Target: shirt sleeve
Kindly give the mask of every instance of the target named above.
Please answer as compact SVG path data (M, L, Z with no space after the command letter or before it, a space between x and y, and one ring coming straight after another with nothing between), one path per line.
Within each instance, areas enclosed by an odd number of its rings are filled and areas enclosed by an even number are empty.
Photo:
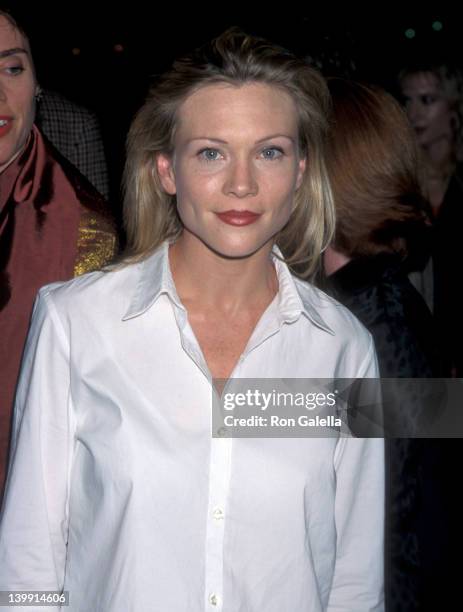
M385 503L385 473L384 438L339 438L335 456L336 488L335 515L337 538L336 562L334 575L327 612L384 612L384 525ZM372 342L368 356L361 369L360 377L375 378L379 376L375 351Z
M64 582L68 518L68 486L74 435L71 415L69 343L52 301L50 289L41 290L35 304L31 325L26 345L15 403L9 471L0 521L0 590L62 591Z

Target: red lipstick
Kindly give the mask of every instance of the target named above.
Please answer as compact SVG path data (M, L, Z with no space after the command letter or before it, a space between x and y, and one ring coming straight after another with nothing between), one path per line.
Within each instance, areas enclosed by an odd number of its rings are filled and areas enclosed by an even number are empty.
M227 224L235 226L245 226L256 222L261 215L250 211L242 211L231 210L221 213L216 213L220 220Z
M2 116L0 116L0 138L8 133L11 129L13 124L12 117Z

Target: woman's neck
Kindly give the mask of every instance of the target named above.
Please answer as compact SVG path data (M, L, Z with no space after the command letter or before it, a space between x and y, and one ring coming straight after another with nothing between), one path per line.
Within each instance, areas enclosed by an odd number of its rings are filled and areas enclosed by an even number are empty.
M456 163L456 158L453 144L446 139L442 139L427 147L422 149L427 178L431 180L448 180L448 178L454 171Z
M427 148L423 148L423 158L425 171L424 178L425 182L424 187L425 194L431 205L434 215L437 216L444 199L450 179L455 169L456 163L456 159L453 146L446 139L435 143L431 146Z
M172 274L179 297L185 305L192 304L199 306L212 307L228 316L232 316L242 310L248 308L253 308L262 303L268 304L278 292L278 282L274 266L270 259L271 243L249 257L233 259L221 256L210 249L196 237L185 231L178 241L170 247L169 256Z

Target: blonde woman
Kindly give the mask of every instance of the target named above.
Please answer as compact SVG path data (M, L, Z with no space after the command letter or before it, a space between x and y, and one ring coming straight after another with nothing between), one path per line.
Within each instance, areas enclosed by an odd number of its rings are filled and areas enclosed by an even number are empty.
M17 397L12 461L0 531L0 589L46 589L70 591L70 610L124 611L129 610L197 611L201 610L264 611L382 610L384 465L382 439L211 438L211 419L213 378L254 378L377 377L377 363L371 336L350 313L309 283L333 230L333 207L324 164L324 143L330 99L322 77L286 51L233 29L179 61L156 84L134 122L128 140L125 216L129 248L121 266L43 289L37 302ZM308 282L296 278L290 270L297 264Z

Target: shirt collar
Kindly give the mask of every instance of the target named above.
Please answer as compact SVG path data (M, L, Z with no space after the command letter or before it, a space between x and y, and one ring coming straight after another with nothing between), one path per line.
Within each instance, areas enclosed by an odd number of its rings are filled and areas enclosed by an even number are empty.
M137 285L128 309L122 319L124 321L138 316L147 311L162 294L166 294L177 307L185 311L185 309L178 296L170 270L168 253L169 243L166 241L149 257L139 264L139 276Z
M291 273L286 263L281 260L282 254L279 248L275 244L272 255L279 283L278 308L280 322L291 323L296 321L302 314L315 325L327 332L334 335L334 332L323 319L319 313L314 303L315 299L315 293L313 287L306 282L298 281Z
M127 320L139 316L148 310L162 294L166 294L179 309L186 311L177 293L170 269L168 251L170 246L167 241L148 258L139 264L139 278L129 307L122 320ZM277 298L277 310L280 323L291 323L295 321L302 315L309 319L313 324L329 333L334 334L333 330L326 324L314 305L314 289L306 283L302 284L295 280L282 258L280 249L275 244L272 255L279 283L279 292Z

